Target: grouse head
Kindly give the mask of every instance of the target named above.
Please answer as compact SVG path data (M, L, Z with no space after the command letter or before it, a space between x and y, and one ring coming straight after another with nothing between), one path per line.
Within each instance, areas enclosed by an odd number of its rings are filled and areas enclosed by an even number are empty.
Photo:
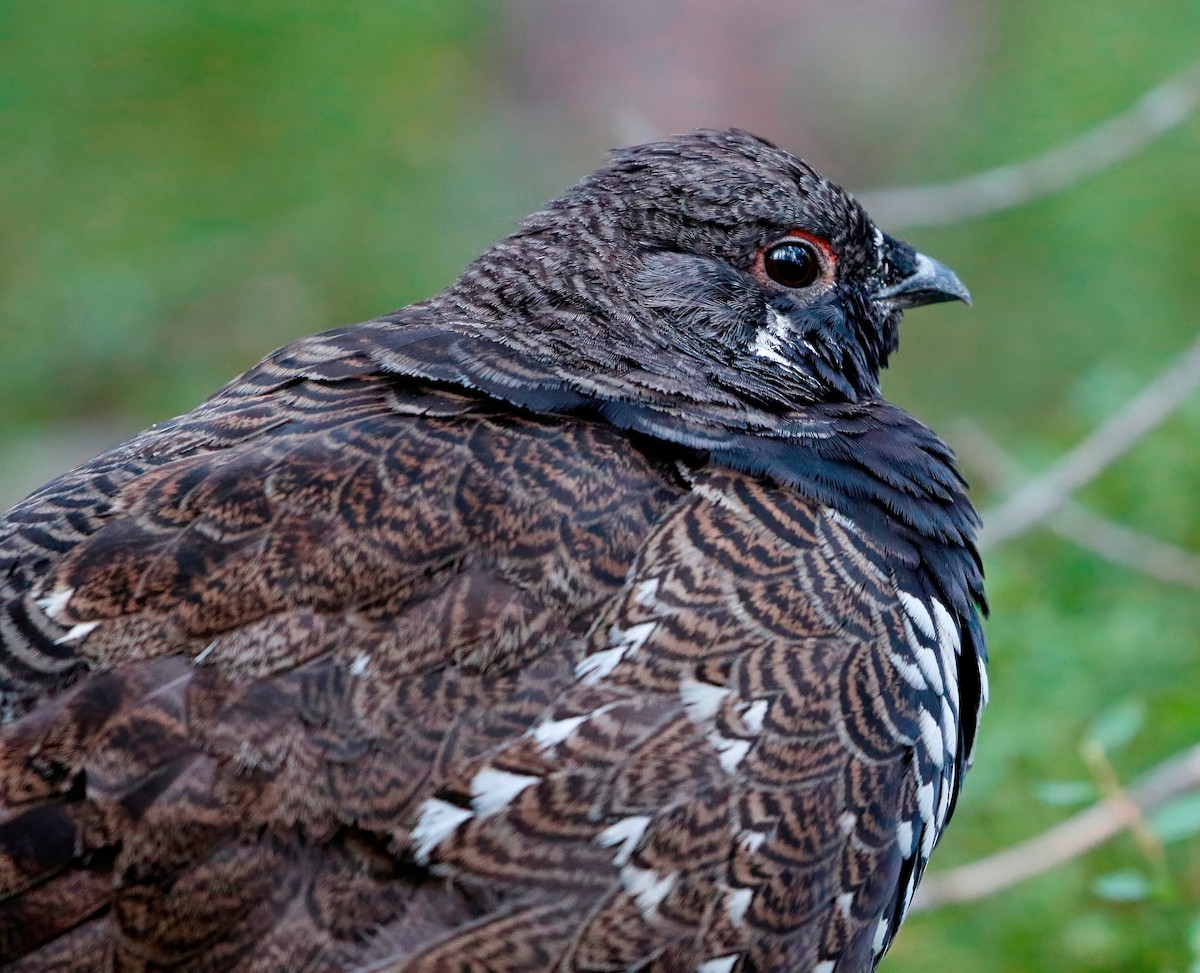
M800 159L762 139L739 131L704 131L617 151L609 164L524 221L520 231L484 255L449 293L465 316L509 322L506 339L529 347L516 330L532 331L568 371L618 372L659 376L670 384L669 393L714 401L737 400L752 408L778 411L825 403L851 403L879 397L879 372L897 346L898 326L903 308L955 299L970 302L967 290L950 270L876 228L857 201Z

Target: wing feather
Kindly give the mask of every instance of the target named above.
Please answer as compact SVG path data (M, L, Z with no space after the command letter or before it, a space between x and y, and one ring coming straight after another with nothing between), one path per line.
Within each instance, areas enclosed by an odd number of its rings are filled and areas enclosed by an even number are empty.
M435 969L451 955L465 968L718 970L873 966L892 935L953 804L978 711L977 622L939 588L920 559L896 559L908 535L885 544L867 527L792 486L700 464L690 448L638 440L591 418L536 418L457 391L376 375L333 336L281 352L193 413L151 431L27 500L0 526L0 662L11 719L0 732L0 952L68 970L97 948L118 964L145 957L177 968ZM899 465L887 489L906 491L911 470Z

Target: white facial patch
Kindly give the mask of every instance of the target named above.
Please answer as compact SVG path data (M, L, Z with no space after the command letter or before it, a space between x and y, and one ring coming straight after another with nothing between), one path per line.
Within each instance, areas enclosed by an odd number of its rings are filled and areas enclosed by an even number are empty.
M783 353L783 348L792 329L788 318L771 306L768 310L768 322L765 328L760 329L751 350L756 357L767 359L783 365L790 365L789 361Z

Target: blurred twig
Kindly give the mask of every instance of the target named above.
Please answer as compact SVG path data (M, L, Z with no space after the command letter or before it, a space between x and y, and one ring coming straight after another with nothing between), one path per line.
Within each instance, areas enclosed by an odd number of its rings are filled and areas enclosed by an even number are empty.
M1140 821L1148 812L1200 787L1200 744L1166 760L1141 777L1133 786L1101 801L1040 835L976 862L927 877L918 891L913 907L913 911L923 911L954 903L978 900L1054 868L1091 850Z
M1125 452L1177 410L1200 386L1200 340L1199 336L1189 348L1176 357L1172 363L1107 421L1097 428L1046 472L1022 486L1008 499L983 515L984 526L980 541L981 549L994 547L1022 533L1061 509L1072 493L1091 481Z
M1050 529L1064 538L1113 562L1159 580L1200 590L1200 557L1180 547L1105 519L1072 502L1068 502L1047 524Z
M878 190L861 194L865 206L880 226L918 226L945 225L1014 207L1079 183L1087 177L1129 158L1159 137L1181 124L1200 106L1200 60L1148 92L1131 107L1068 142L1025 161L1004 166L942 184Z
M1155 870L1165 875L1166 859L1164 846L1154 832L1143 811L1130 797L1109 757L1104 745L1096 738L1085 742L1082 748L1082 756L1107 803L1125 806L1129 813L1127 828L1131 835Z
M1200 590L1200 556L1170 543L1134 530L1100 516L1067 497L1045 523L1047 528L1061 537L1108 560L1159 580ZM963 420L957 438L967 459L991 485L998 487L1024 479L1024 473L994 440L975 423Z

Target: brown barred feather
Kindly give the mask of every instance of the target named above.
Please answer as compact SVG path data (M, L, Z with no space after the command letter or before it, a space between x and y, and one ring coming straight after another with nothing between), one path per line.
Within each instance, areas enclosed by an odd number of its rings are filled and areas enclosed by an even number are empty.
M701 300L704 286L729 286L773 227L809 226L842 250L842 291L804 299L852 302L847 287L883 294L926 272L907 246L875 234L852 200L786 153L739 133L706 133L628 152L483 257L451 291L403 313L283 348L190 413L155 427L33 494L0 524L0 957L11 970L337 971L870 971L892 938L959 789L983 691L972 517L944 446L878 397L874 379L891 338L877 335L838 366L802 357L772 377L745 342L773 324L757 289L738 301ZM646 306L696 301L647 330L624 288L666 286L636 264L668 236L702 257ZM835 318L773 295L798 329ZM859 328L894 329L897 315L881 296ZM741 383L727 361L749 355Z

